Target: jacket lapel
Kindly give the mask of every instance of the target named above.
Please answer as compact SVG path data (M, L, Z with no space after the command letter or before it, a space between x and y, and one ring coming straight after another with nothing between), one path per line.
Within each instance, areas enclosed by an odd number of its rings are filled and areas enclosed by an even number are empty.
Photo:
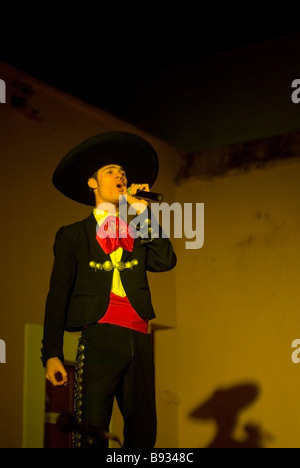
M124 249L122 254L121 261L125 262L134 251L136 247L140 244L140 239L139 237L136 239L134 239L134 243L132 252L128 251Z
M97 231L96 230L97 226L97 222L95 218L93 211L90 216L86 219L86 229L90 245L91 245L93 251L98 253L99 256L99 253L104 260L105 261L110 260L110 256L104 252L102 248L98 242L96 238Z

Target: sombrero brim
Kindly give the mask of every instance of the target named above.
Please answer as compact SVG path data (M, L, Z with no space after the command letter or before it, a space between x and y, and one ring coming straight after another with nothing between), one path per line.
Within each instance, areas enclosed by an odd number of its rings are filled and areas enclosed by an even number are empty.
M109 164L116 164L122 166L126 173L128 184L137 183L148 183L150 188L154 183L158 175L159 165L158 158L156 153L152 146L143 138L137 135L130 133L117 131L98 134L89 138L78 145L66 154L55 170L52 181L57 190L69 198L77 202L88 205L94 206L95 202L94 195L90 190L88 186L88 179L100 168Z

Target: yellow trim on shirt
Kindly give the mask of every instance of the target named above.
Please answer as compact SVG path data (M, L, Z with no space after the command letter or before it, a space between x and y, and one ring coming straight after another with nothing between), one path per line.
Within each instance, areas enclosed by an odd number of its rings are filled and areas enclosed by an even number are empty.
M119 270L116 268L114 268L111 288L111 292L119 296L124 297L126 296L126 294L122 284ZM108 213L95 208L93 212L98 225L99 226L102 224L108 215ZM111 260L114 265L121 261L123 250L120 246L118 249L111 253L110 256Z

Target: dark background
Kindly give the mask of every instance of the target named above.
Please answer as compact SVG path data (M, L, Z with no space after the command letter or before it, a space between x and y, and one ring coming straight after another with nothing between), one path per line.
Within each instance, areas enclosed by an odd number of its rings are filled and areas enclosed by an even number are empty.
M184 70L205 60L252 45L284 37L295 33L289 31L275 32L259 31L257 27L237 32L232 25L223 31L212 28L207 32L202 30L201 25L189 24L184 21L166 24L140 21L133 18L121 26L99 28L90 35L83 31L76 31L76 38L66 34L63 40L57 40L53 28L53 42L50 36L46 46L43 41L40 45L38 35L30 39L25 35L22 39L22 46L17 47L3 53L2 59L9 64L55 87L71 94L107 112L175 145L179 142L164 133L162 125L157 125L154 107L152 102L151 89L153 83L158 88L161 75L168 75L168 90L176 98L176 76L181 73L181 86L189 87L189 73L184 74ZM158 98L159 108L163 108L164 102L168 103L168 91L164 88Z

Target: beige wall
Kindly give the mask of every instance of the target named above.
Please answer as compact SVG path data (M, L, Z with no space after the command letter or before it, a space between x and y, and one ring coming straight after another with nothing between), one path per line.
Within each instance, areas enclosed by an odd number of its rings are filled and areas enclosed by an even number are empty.
M56 231L61 226L81 219L90 213L91 209L67 199L54 189L51 182L52 174L57 164L68 150L87 137L103 131L120 130L137 132L148 139L158 152L161 166L159 176L153 189L164 192L166 200L174 198L174 186L172 182L177 166L179 152L160 141L117 119L74 98L36 81L9 67L2 63L0 67L0 76L7 84L7 104L0 104L0 165L1 221L0 235L1 243L1 291L0 338L6 342L6 364L0 364L0 447L22 447L22 423L24 372L24 340L26 323L43 324L44 307L53 260L52 248ZM171 272L156 278L153 274L150 280L153 284L153 300L158 317L158 323L165 326L172 326L175 322L175 296L171 301L170 307L165 307L164 290L174 290L175 273ZM28 100L28 106L25 113L10 107L10 98L14 92L18 91L14 84L18 81L25 82L33 87L33 94ZM40 349L36 349L36 353L40 355ZM32 113L32 109L40 112Z
M203 182L189 182L177 190L177 199L195 203L200 201L205 203L205 244L200 251L185 251L181 242L177 242L176 249L182 264L176 271L176 291L178 314L178 362L176 368L179 377L177 390L181 395L181 403L179 411L179 447L203 447L209 445L216 433L218 417L222 418L222 412L209 419L191 417L217 390L246 383L254 385L258 391L257 397L249 407L236 412L235 437L241 439L246 436L242 426L250 422L273 437L262 440L265 447L299 447L298 429L300 420L298 397L300 381L299 367L292 362L292 342L300 336L299 302L300 298L299 281L300 255L299 243L300 233L300 161L288 164L281 164L265 170L254 170L248 173L232 174L225 178ZM227 402L228 406L235 407L235 401Z

